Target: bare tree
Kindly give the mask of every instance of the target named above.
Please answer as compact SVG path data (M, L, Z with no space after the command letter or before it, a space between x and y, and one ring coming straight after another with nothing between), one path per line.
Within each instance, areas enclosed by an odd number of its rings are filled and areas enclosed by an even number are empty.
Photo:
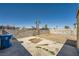
M68 26L63 27L66 29L70 29L70 27Z
M73 24L75 29L77 27L77 23L76 23Z

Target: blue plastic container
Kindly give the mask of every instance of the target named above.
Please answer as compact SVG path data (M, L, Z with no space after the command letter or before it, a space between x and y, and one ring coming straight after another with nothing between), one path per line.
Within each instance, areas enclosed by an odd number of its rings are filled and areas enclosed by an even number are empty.
M2 34L4 35L0 35L0 48L7 48L11 46L12 45L10 41L10 40L12 37L12 35L8 34Z

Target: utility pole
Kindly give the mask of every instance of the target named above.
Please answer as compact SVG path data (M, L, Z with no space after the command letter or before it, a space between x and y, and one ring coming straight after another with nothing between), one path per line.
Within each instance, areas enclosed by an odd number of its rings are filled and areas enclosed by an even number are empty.
M79 48L79 3L78 5L77 14L76 18L77 16L77 48Z

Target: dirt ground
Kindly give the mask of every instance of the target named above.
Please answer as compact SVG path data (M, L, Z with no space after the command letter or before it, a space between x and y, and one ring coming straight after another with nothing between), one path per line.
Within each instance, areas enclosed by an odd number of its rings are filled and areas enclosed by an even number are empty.
M25 48L26 49L34 56L53 56L57 55L60 50L64 44L63 43L65 42L61 43L57 42L52 40L53 41L43 38L42 38L35 36L30 36L32 37L21 38L17 40L19 41L23 41L23 43L21 43ZM30 40L34 39L33 40L33 41ZM36 42L37 40L37 44ZM42 41L39 41L40 40Z
M53 34L47 33L48 34L44 34L33 36L27 37L19 39L17 40L19 41L23 41L22 45L34 56L56 56L63 46L67 39L68 40L76 40L76 35L64 35L60 34L62 35L57 34Z
M61 49L66 41L67 40L77 40L76 37L78 37L74 34L61 34L57 33L59 34L51 33L47 32L49 31L42 31L40 35L33 36L33 31L31 30L11 30L7 31L11 33L13 34L14 34L14 35L17 39L19 41L23 43L21 43L25 48L26 49L34 56L46 56L55 55L53 56L57 55L57 54ZM62 31L62 33L63 33L63 32ZM68 33L68 32L67 31L67 33ZM14 41L15 41L15 40L14 39Z
M60 42L62 43L67 40L77 40L76 37L76 35L67 35L55 34L40 34L42 35L37 35L38 37L45 38L49 40Z

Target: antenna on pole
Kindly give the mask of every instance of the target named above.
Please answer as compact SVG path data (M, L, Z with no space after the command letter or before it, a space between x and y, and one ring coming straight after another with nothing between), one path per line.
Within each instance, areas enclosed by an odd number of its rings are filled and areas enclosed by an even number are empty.
M35 21L36 27L36 32L38 36L40 33L40 27L39 29L40 20L38 20L37 17Z

